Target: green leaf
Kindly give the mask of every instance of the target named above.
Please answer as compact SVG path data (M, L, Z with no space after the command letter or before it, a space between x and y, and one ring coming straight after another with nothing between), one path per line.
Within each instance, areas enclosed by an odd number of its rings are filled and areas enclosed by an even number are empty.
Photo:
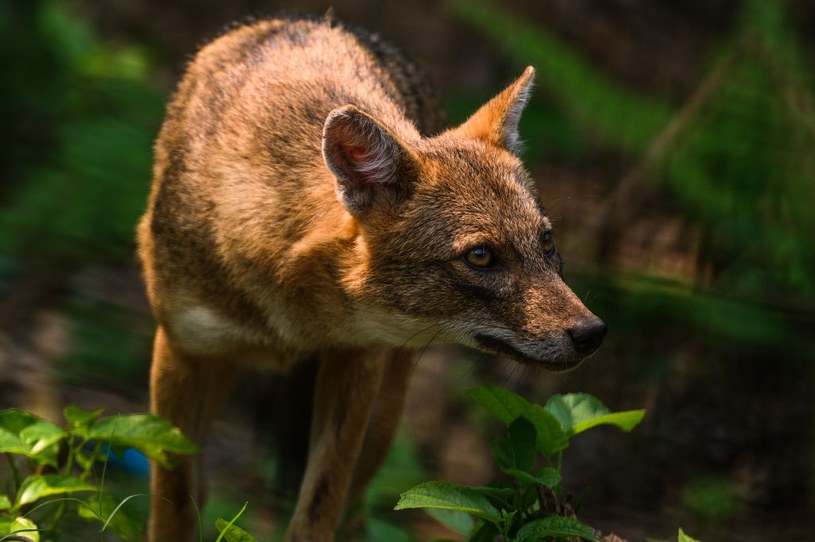
M0 494L0 511L9 510L11 507L11 502L9 498L5 495Z
M499 482L492 482L487 485L472 487L472 489L481 493L486 496L500 500L512 497L515 493L515 489L510 484Z
M598 399L589 394L579 393L580 394L553 395L547 402L544 408L557 419L563 430L570 436L578 434L599 425L613 425L627 432L633 429L642 419L645 413L644 409L613 413Z
M680 528L678 532L678 542L699 542L698 540L691 537L685 534L683 530Z
M453 510L470 513L496 524L501 521L501 514L487 499L484 495L475 488L439 481L429 481L414 487L403 493L394 509L397 510L417 508L431 508Z
M519 415L509 426L507 436L495 440L492 445L492 450L500 469L506 473L510 470L517 471L526 471L532 468L536 459L536 444L537 432L533 424L524 417Z
M519 514L520 510L516 509L501 509L501 513L502 519L501 524L504 526L511 526L514 524L515 518Z
M609 425L614 426L626 432L630 432L634 428L641 422L646 412L644 409L632 410L612 413L575 424L573 428L574 434L578 434L599 425Z
M125 539L137 541L142 540L144 527L141 514L137 511L125 506L129 500L141 495L132 495L125 499L120 501L107 492L103 492L88 499L78 507L78 515L83 518L97 521L102 524L102 531L108 530Z
M102 407L94 410L86 410L74 405L68 405L63 409L63 414L69 425L71 431L80 436L86 437L88 428L95 420L99 418L104 410Z
M27 518L21 516L16 518L0 517L0 540L9 535L16 534L31 539L32 542L40 542L40 538L38 528L34 522Z
M484 386L467 390L466 393L473 401L487 409L491 413L497 417L508 426L519 416L524 414L532 405L522 397L504 388L489 386Z
M233 516L228 522L220 518L216 519L215 525L219 532L219 535L215 542L221 542L221 540L225 539L229 542L256 542L255 538L235 525L235 523L247 509L248 501L246 501L238 513Z
M57 443L67 435L61 428L30 413L14 409L0 411L0 453L20 454L30 458L38 464L43 465L58 466L56 461L58 449Z
M20 487L15 505L16 508L33 503L43 498L56 495L86 491L98 491L95 486L87 484L78 478L70 475L54 474L48 474L44 475L31 475L24 480Z
M521 510L527 511L532 510L536 510L540 508L539 496L539 486L531 482L520 495L520 501L515 507Z
M426 509L428 514L449 529L463 536L469 535L473 530L475 523L471 515L467 513L459 511L443 509ZM390 538L379 538L371 537L370 540L393 540Z
M220 534L219 539L223 538L228 542L256 542L256 538L236 525L221 518L217 518L215 523L216 528ZM233 521L238 518L234 518Z
M536 473L531 473L527 471L513 470L504 471L509 475L527 484L535 484L542 485L549 488L554 488L561 482L561 475L556 469L549 467L545 467Z
M607 414L611 411L598 399L588 394L582 393L561 395L557 394L550 397L544 408L558 419L564 431L573 435L573 427L577 423Z
M529 402L520 396L504 388L488 386L467 390L468 396L500 419L508 426L518 417L522 416L532 423L537 433L537 449L549 458L568 447L568 437L555 417L540 406Z
M507 507L511 507L516 494L516 490L508 484L496 483L491 483L484 486L473 487L472 489L482 494L495 506L499 508Z
M594 542L599 540L592 529L583 523L573 518L561 516L551 516L546 518L538 519L526 524L518 531L516 538L516 542L537 542L546 537L577 537Z
M75 452L74 460L78 466L86 471L90 471L92 467L98 460L103 462L107 460L107 452L103 452L101 445L99 446L83 446Z
M172 461L166 453L183 454L190 454L195 453L199 450L176 428L168 421L160 417L150 414L134 414L117 416L100 419L92 425L88 434L88 438L102 441L109 444L113 449L132 448L137 449L166 468L172 467Z

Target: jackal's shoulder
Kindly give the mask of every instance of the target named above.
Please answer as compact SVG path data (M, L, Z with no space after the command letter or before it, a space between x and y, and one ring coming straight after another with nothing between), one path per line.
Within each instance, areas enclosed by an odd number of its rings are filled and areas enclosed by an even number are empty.
M243 82L252 74L268 70L268 81L297 89L302 85L312 85L311 91L323 92L325 100L331 101L361 97L384 98L394 101L423 134L433 134L445 129L446 118L435 90L424 73L396 47L377 34L338 20L330 16L263 19L236 26L202 47L187 69L186 80L203 79L207 84L194 86L217 91L219 85Z

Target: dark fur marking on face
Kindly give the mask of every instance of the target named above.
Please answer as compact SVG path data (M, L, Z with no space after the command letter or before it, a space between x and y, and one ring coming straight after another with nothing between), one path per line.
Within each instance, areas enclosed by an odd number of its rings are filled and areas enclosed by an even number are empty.
M485 302L490 303L494 302L499 299L499 295L492 289L487 287L471 284L461 284L457 287L464 295L471 296L474 298L482 300Z

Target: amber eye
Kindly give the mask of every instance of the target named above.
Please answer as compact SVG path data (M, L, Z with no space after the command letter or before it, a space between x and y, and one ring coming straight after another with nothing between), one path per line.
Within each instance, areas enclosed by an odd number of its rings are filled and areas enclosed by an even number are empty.
M556 251L556 245L551 232L547 231L542 235L541 240L544 251L546 255L550 257L554 255Z
M465 261L471 266L480 269L486 269L495 266L495 259L491 250L485 246L478 246L466 252Z

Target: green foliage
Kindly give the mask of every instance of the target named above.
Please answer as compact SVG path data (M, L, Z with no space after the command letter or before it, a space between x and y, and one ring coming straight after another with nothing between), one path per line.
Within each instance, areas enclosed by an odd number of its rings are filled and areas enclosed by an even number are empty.
M536 431L536 443L539 451L546 456L550 457L566 448L568 444L568 437L555 417L549 412L539 405L530 403L521 397L503 388L497 387L481 387L468 391L469 397L507 425L511 424L517 417L522 416L532 424Z
M15 410L0 411L0 453L20 454L26 456L38 465L56 466L57 444L67 434L58 427L31 414Z
M0 258L9 258L37 268L131 258L134 226L146 198L150 177L151 145L162 114L162 95L151 88L147 80L149 63L146 53L139 48L115 46L101 42L62 2L33 0L3 5L0 21L22 25L3 35L14 52L0 96L3 106L11 109L7 118L16 119L0 137L1 149L25 148L3 161L9 181L0 197Z
M724 52L733 56L720 87L707 104L705 115L693 119L664 164L670 188L695 221L703 226L706 236L703 256L714 266L716 285L725 291L769 299L790 295L795 300L815 297L815 288L810 278L815 265L810 238L815 229L815 216L812 212L813 195L811 188L815 170L810 151L815 145L815 119L812 112L800 109L812 106L814 99L805 64L800 60L800 49L784 18L779 2L745 2L740 29L735 42Z
M15 518L0 516L0 540L7 535L23 536L33 542L40 542L40 535L36 525L30 520L24 517L17 517Z
M685 534L681 527L678 531L677 540L679 542L700 542L700 541ZM649 542L667 542L665 541L661 541L650 538L645 539Z
M413 443L405 433L399 432L381 467L366 489L364 499L359 510L350 511L347 518L353 524L357 517L367 517L363 540L374 542L385 540L397 542L410 542L411 536L401 525L393 511L393 504L405 487L411 487L426 479L426 471L420 462Z
M732 482L720 476L705 475L693 479L684 487L683 496L683 506L696 517L706 522L720 522L725 521L732 516L738 507L738 498Z
M678 532L678 542L699 542L699 541L685 534L681 528L680 528Z
M535 520L524 525L519 530L516 539L519 542L533 542L552 537L558 538L567 537L577 537L586 540L597 540L597 537L593 530L575 519L569 517L555 516L548 517Z
M439 481L424 482L403 493L394 509L422 508L452 512L434 516L460 532L465 529L470 541L491 541L500 536L503 541L563 540L576 537L584 540L597 541L595 531L574 517L574 511L560 488L562 455L575 435L599 425L611 425L630 432L641 420L645 411L639 410L613 413L597 399L587 394L555 395L543 406L531 403L513 392L500 387L481 387L467 391L468 395L504 423L507 435L495 439L492 444L492 451L499 469L512 481L473 487ZM478 519L475 523L463 521L460 514L471 515Z
M612 425L628 433L640 423L645 414L645 410L635 410L615 413L611 413L608 408L596 398L588 394L582 393L564 395L556 394L551 397L544 408L555 417L569 436L577 435L587 430L600 425Z
M153 415L142 414L101 417L102 409L88 411L69 405L64 411L66 425L64 429L26 412L15 410L0 411L0 452L6 456L13 478L8 486L10 494L0 494L0 539L6 535L24 536L32 541L51 540L66 512L74 512L78 517L98 522L100 533L111 532L128 540L142 540L142 518L134 514L125 505L137 494L120 501L104 489L105 470L98 479L95 468L100 462L106 466L109 450L120 452L129 447L139 450L148 457L166 466L172 465L168 454L192 454L197 450L180 432L166 421ZM47 528L39 527L46 521L50 523Z
M69 322L68 329L71 337L70 348L59 360L60 377L67 382L79 381L86 382L100 378L121 382L146 381L146 371L148 367L144 360L149 359L153 325L143 314L119 302L115 303L92 291L93 298L87 295L71 295L64 306Z
M426 478L426 472L421 464L414 446L407 434L400 432L396 437L381 467L368 486L365 493L365 506L372 511L391 511L393 500L397 498L403 488L417 484Z
M501 516L499 510L493 505L480 488L474 488L441 481L430 481L418 485L403 493L394 509L398 510L416 508L430 508L470 513L493 523L501 522Z
M244 503L240 511L228 522L222 518L218 518L215 523L216 528L220 534L215 542L220 542L224 540L227 542L256 542L256 538L234 524L246 510L248 503Z
M0 9L0 47L5 77L0 89L0 109L5 123L0 138L0 296L13 289L32 290L64 291L78 269L133 263L135 224L145 205L151 173L151 148L163 111L164 96L150 81L151 64L148 53L139 47L105 42L97 37L86 22L72 12L69 3L53 0L28 0L24 2L4 2ZM130 307L73 294L61 308L70 320L70 348L61 367L69 378L97 375L104 366L106 378L131 379L145 369L143 361L150 344L146 333L134 333L147 317Z

